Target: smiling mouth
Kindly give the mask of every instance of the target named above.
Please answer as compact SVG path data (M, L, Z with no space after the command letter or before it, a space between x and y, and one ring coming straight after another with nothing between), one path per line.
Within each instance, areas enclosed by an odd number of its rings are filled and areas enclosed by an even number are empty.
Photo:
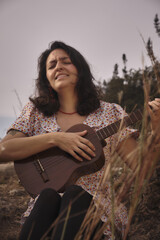
M55 80L64 78L65 77L70 76L66 74L61 74L57 76L56 75Z

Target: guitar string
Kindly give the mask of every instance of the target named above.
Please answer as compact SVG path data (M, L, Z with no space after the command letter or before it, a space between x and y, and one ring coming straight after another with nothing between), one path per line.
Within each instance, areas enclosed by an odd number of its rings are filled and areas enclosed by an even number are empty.
M57 165L55 163L58 162L56 163L61 164L59 163L64 161L61 161L61 157L62 159L61 155L60 157L57 157L57 162L56 160L53 162L52 160L52 166ZM35 185L35 178L36 180L35 176L30 174L30 183L34 183ZM37 173L41 174L41 171L39 171L40 167L36 168L38 167L35 167L37 171ZM46 165L41 162L43 161L40 161L44 169L46 168ZM25 175L25 170L24 173L24 178L26 174ZM44 158L43 160L45 160ZM27 174L28 176L28 173Z
M44 159L40 160L44 168L44 166L47 167L51 165L49 164L54 165L52 164L56 165L57 163L61 163L60 159L61 161L61 158L63 162L64 156L58 156L57 159L55 157L53 162L53 157L48 159ZM89 135L91 136L95 134L96 133L90 133Z
M109 125L104 128L103 128L98 131L93 133L89 133L88 135L93 136L91 135L97 134L98 138L99 136L97 133L100 133L100 136L102 139L105 139L104 136L105 133L105 138L106 136L106 131L108 135L108 132L110 136L111 134L116 133L119 128L120 122L118 121L115 122ZM64 156L58 156L58 159L55 159L54 157L54 161L53 163L53 158L51 159L44 159L43 162L44 163L40 162L43 164L43 167L47 168L51 166L56 166L58 163L58 165L62 163L60 162L63 162L63 160ZM114 125L117 128L115 129L114 130ZM111 128L109 132L109 126ZM108 130L106 129L107 128L108 126ZM117 123L118 125L118 126L116 125ZM104 134L102 134L103 132ZM62 161L61 160L62 157ZM130 119L131 121L131 118Z
M46 160L51 160L50 163L52 164L49 164L53 166L52 167L56 165L55 163L58 163L58 165L63 162L64 162L64 157L62 156L58 157L57 156L57 160L55 159L53 160L55 160L53 163L52 159L48 159ZM31 176L30 177L30 184L34 183L35 186L35 179L36 179L34 175L33 175ZM43 165L42 160L41 163L45 169L47 170L49 166L48 164L48 166L45 164ZM40 172L38 170L37 168L37 170L40 175ZM43 159L44 161L45 162L45 159ZM46 173L47 175L47 172Z
M46 159L42 158L40 161L43 167L46 169L50 168L52 166L60 165L63 161L64 163L64 157L66 162L66 159L64 155L62 155L60 156L56 157L58 158L54 157ZM69 159L68 157L68 160L71 160L72 157L73 159L72 155ZM75 163L76 165L76 162Z
M106 132L106 130L108 135L109 132L109 135L113 133L112 132L115 133L116 133L119 126L121 120L120 120L118 121L117 121L109 125L104 128L103 128L98 131L93 133L89 133L90 137L91 136L95 134L97 134L98 138L99 137L97 133L100 133L100 138L101 136L103 140L104 138L104 135ZM53 166L58 164L56 163L61 164L59 163L63 162L63 160L64 156L58 156L58 157L57 161L54 157L54 161L53 163L53 158L51 159L45 159L45 161L43 161L43 166L46 168L50 167L51 165ZM136 118L137 121L137 118L135 114L136 113L133 113L135 118ZM131 118L130 116L130 121L133 123L131 119ZM114 130L114 125L117 128L115 129ZM109 128L109 126L111 129L110 128L111 132L110 133ZM118 126L116 125L117 123L118 125ZM107 136L105 135L105 138ZM62 162L61 160L62 157ZM104 133L104 134L101 134L103 133Z
M58 159L54 158L54 160L52 156L52 158L44 159L42 158L41 160L39 159L42 165L45 169L49 168L51 166L56 166L58 163L58 165L64 161L64 155L61 156L61 155L56 158ZM88 136L96 135L95 134L96 132L92 133L89 133Z
M61 164L64 160L64 156L60 156L53 158L53 157L49 159L44 159L40 160L40 161L43 166L43 167L47 168L51 166L51 165L54 166Z
M43 165L43 167L47 168L51 166L56 166L58 162L58 165L62 163L63 161L64 163L64 156L58 156L56 160L56 158L54 158L54 162L53 163L53 158L51 159L46 159L48 160L44 159L43 161L43 158L41 162ZM97 135L98 138L98 134L97 133L101 131L101 129L103 134L103 130L106 135L106 130L108 135L109 132L109 136L111 134L109 130L109 128L110 126L112 130L115 134L119 128L120 124L120 122L121 120L115 122L114 123L109 125L104 128L100 129L98 132L90 133L88 134L91 136L95 134ZM134 123L134 119L130 118L132 117L128 117L132 124L133 123ZM135 115L135 113L133 113L136 120L136 121L139 120L138 116ZM33 177L33 181L35 184L35 178L33 175L34 179ZM139 111L139 113L141 119L142 115ZM116 128L116 130L112 128L115 126ZM104 139L103 135L101 134L101 135L103 138ZM30 180L32 179L30 175ZM32 182L31 180L30 183ZM118 123L118 127L117 125ZM133 122L132 121L133 119Z
M56 166L58 163L58 165L62 162L64 161L64 156L59 156L58 159L55 159L54 157L54 161L52 157L52 159L42 159L41 163L45 169L49 168L51 166ZM98 132L92 132L94 133L90 133L87 135L91 136L96 134ZM101 135L102 137L102 139L104 139L103 135ZM61 159L62 157L62 161L60 161ZM115 133L115 130L114 131ZM110 132L109 133L110 135Z
M52 166L60 165L63 161L64 163L64 159L65 157L63 154L62 156L58 156L58 158L57 159L52 157L53 158L47 159L42 159L41 163L45 169L51 168L49 167ZM68 157L68 160L73 160L70 158L73 158L72 155L69 159ZM75 164L78 164L79 162L76 163L75 161Z
M53 159L57 161L54 161L53 163L52 159L48 159L46 160L48 161L45 161L46 159L42 159L44 161L42 162L41 160L41 163L46 170L49 166L50 164L51 166L52 164L52 167L57 164L54 163L56 163L60 164L60 162L64 162L64 156L59 156L61 157L57 157L57 160L55 159ZM33 176L30 178L30 184L34 183L35 186L35 176L31 175ZM48 163L46 166L46 162L49 162L51 163L48 165ZM87 163L89 164L89 162L84 162L82 162L86 164ZM37 170L40 175L40 172L38 170L37 168ZM44 162L45 164L42 163ZM46 173L47 175L47 172Z

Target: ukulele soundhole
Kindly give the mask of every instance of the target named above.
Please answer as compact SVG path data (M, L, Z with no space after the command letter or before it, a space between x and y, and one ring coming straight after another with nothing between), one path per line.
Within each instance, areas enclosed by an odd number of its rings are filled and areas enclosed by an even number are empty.
M49 181L49 178L46 171L45 170L40 160L38 159L34 161L34 164L36 168L42 179L45 183Z

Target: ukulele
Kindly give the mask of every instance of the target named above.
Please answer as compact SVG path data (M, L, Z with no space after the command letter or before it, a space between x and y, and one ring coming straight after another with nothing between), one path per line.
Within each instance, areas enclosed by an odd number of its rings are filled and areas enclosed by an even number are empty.
M85 159L81 162L73 158L71 155L57 147L54 147L24 159L15 161L14 164L15 170L19 178L21 183L29 194L33 197L36 197L43 189L48 188L52 188L59 192L64 192L67 186L75 183L80 177L85 175L90 174L99 170L103 167L105 160L103 149L104 138L105 139L116 133L121 129L137 122L142 119L142 114L140 110L135 111L128 116L113 123L97 131L95 131L87 125L83 124L78 124L71 127L67 132L77 132L87 130L87 135L86 133L85 138L92 142L96 149L95 152L96 156L89 161Z

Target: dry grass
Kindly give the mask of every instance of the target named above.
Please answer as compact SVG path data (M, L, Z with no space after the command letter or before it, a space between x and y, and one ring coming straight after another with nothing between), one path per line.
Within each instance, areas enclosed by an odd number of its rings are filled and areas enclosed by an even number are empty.
M97 232L94 239L100 239L106 226L110 224L112 232L112 239L138 239L138 240L142 239L146 240L153 239L160 239L160 221L159 217L160 209L160 194L159 188L160 184L159 171L160 166L159 162L160 156L160 125L158 121L157 128L151 136L152 127L150 122L148 119L148 105L150 90L150 83L151 79L149 79L145 76L143 76L145 101L144 102L144 110L141 130L137 148L129 156L130 160L136 162L134 171L130 171L128 167L124 167L117 181L114 177L115 170L120 169L122 165L114 150L112 152L112 157L105 169L104 175L99 184L100 188L97 191L97 195L101 194L97 199L95 194L96 206L92 203L86 217L76 238L76 240L80 240L85 228L86 233L84 239L89 240L91 235L94 230L99 218L105 210L105 206L101 204L105 190L105 183L110 181L111 189L111 195L106 197L111 198L112 205L112 209L108 217L108 222L103 224L103 225ZM128 222L123 237L118 235L114 223L115 215L122 203L128 207ZM151 50L148 54L150 58L157 82L157 92L160 93L160 64L156 59ZM151 117L159 117L155 115ZM153 225L152 221L157 225Z
M159 239L154 236L160 234L160 223L159 216L157 210L160 210L160 196L158 188L160 184L160 179L158 179L158 170L160 166L158 164L158 157L152 158L155 147L160 141L159 137L155 136L149 139L147 137L140 141L138 147L139 155L138 164L134 172L129 171L127 167L123 170L119 177L118 182L114 180L114 170L118 168L118 160L114 154L110 162L106 167L105 173L103 178L100 183L101 189L100 188L101 194L97 201L96 208L94 204L91 204L90 208L81 228L75 240L81 239L81 236L84 229L88 229L86 231L85 240L88 240L94 230L99 218L106 209L102 206L101 201L103 197L103 193L105 190L105 182L109 181L112 187L111 195L107 197L112 199L112 210L108 218L108 222L103 225L98 231L94 238L95 240L100 238L106 226L109 224L111 225L112 233L112 239L115 235L117 239L139 239L138 234L143 236L142 240L143 239L151 239L151 238L147 238L147 234L151 235L150 233L151 229L146 227L140 220L144 214L143 223L149 216L148 223L153 226L153 223L151 224L151 220L157 223L156 228L156 232L154 226L154 234L152 230L152 240L153 239ZM120 206L122 202L128 207L128 224L124 236L117 236L117 232L114 225L114 217ZM150 211L149 206L153 208L153 206L155 207L156 211ZM148 208L148 215L143 210ZM150 177L154 175L155 176L154 181ZM141 216L138 212L141 207ZM138 221L141 227L142 228L138 228ZM154 205L152 206L151 202L152 198ZM143 234L141 233L143 228ZM147 202L150 201L150 204ZM133 236L136 234L136 237ZM155 206L155 202L157 203Z
M97 189L98 198L95 194L94 198L96 205L92 203L81 227L75 239L76 240L82 239L82 232L85 230L85 234L83 239L88 240L95 228L99 220L99 218L106 209L104 207L101 203L104 196L106 182L110 182L111 188L110 196L106 196L111 199L112 204L110 213L108 216L108 222L97 230L94 238L95 240L99 239L107 225L111 225L112 235L112 239L122 240L156 240L160 239L160 193L159 189L160 185L160 170L159 151L157 151L160 146L159 125L153 136L150 135L151 127L147 115L147 103L149 99L150 88L149 83L151 81L144 76L144 91L145 95L144 112L141 131L137 149L128 157L134 161L136 161L136 167L132 173L127 166L122 164L122 162L113 149L111 161L106 166L104 175L99 184L99 189ZM11 240L18 239L18 235L20 230L20 217L26 208L29 197L28 195L21 186L12 166L5 169L0 168L0 202L1 206L0 225L0 239L7 240ZM123 238L117 231L114 224L115 215L122 203L126 205L128 209L128 223ZM151 52L149 54L157 81L157 91L160 92L160 65ZM139 156L135 159L135 155ZM118 170L122 168L122 172ZM117 176L117 169L118 171L118 179Z
M26 210L27 205L29 197L29 196L25 191L23 187L19 184L19 181L17 176L14 170L13 164L2 164L4 165L0 165L0 239L5 240L17 240L21 228L20 221L22 213Z
M111 195L107 197L112 199L111 213L108 217L108 222L104 224L101 228L96 231L95 240L99 239L108 224L111 226L112 232L112 237L116 236L116 240L124 239L131 240L142 240L157 239L160 234L160 193L159 189L160 185L160 175L159 154L153 160L153 155L156 148L159 148L160 139L157 131L152 137L149 133L151 129L145 110L140 138L138 144L138 148L134 151L139 153L139 158L134 160L138 163L133 173L131 172L127 166L122 164L121 160L113 149L111 161L108 164L105 169L104 175L99 184L100 187L97 191L100 195L97 200L96 208L94 203L92 203L80 230L76 236L75 240L85 239L88 240L94 230L99 218L105 210L103 204L102 206L101 201L104 196L105 183L109 181L111 185ZM9 165L6 169L1 166L0 171L0 189L1 193L0 200L1 207L0 224L0 239L7 240L11 240L18 239L18 235L20 231L20 221L21 215L25 210L27 206L27 203L30 197L19 183L18 179L14 171L13 165ZM118 233L114 225L114 218L116 213L121 205L122 201L128 207L129 213L129 219L125 234L123 237ZM85 234L83 238L81 236L84 229L86 229ZM135 153L132 153L129 158L133 158ZM118 179L117 176L117 169L118 171ZM119 169L123 169L120 172Z

